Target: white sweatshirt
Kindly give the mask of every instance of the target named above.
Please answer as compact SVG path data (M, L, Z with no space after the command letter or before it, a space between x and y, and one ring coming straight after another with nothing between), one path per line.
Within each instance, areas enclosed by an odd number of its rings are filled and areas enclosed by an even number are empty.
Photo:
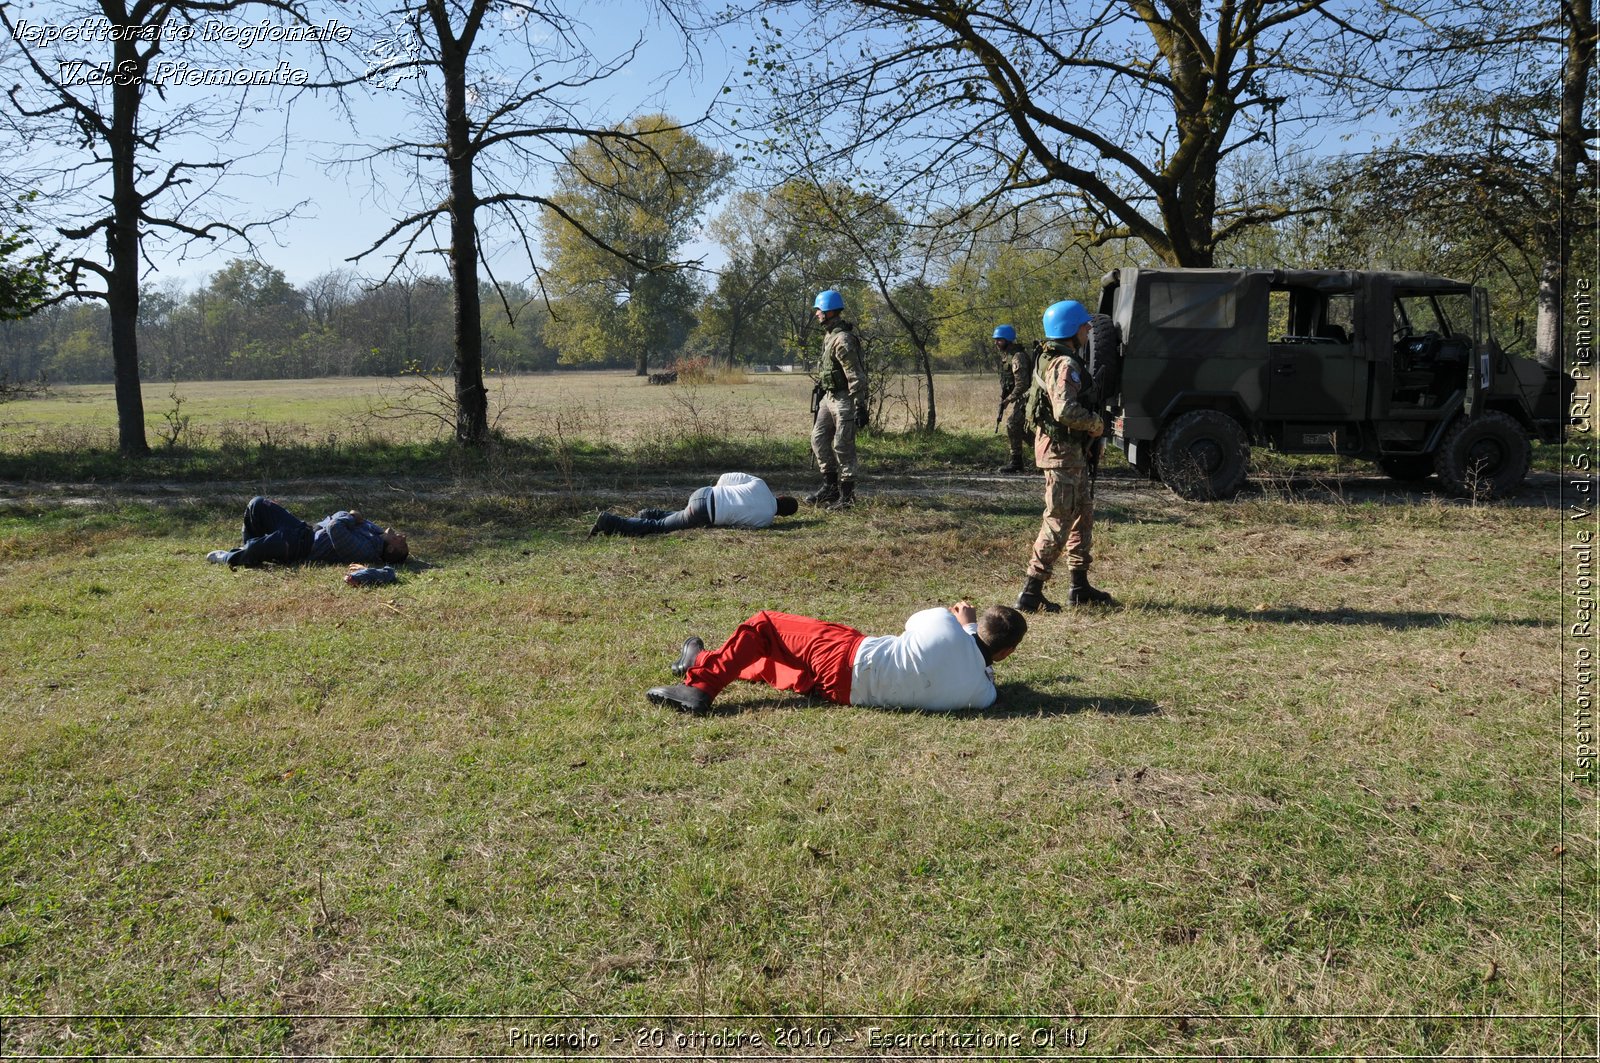
M721 475L713 488L714 524L719 527L767 528L772 524L777 508L776 498L762 479L743 472L729 472Z
M987 666L974 636L975 625L969 631L947 608L935 607L914 613L907 621L903 635L866 637L858 648L853 665L850 704L860 706L891 706L932 710L986 708L997 700L992 668Z

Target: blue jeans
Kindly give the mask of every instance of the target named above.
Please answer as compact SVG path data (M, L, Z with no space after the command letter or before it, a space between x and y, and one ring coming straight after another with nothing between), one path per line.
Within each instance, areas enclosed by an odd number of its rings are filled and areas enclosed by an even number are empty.
M261 496L256 496L247 506L244 519L242 548L233 552L229 560L230 565L258 565L267 561L294 563L305 560L311 553L314 533L312 528L279 504Z
M692 493L685 508L676 512L659 509L643 509L634 517L614 516L610 533L626 536L646 536L682 530L711 526L713 522L712 487L701 487Z

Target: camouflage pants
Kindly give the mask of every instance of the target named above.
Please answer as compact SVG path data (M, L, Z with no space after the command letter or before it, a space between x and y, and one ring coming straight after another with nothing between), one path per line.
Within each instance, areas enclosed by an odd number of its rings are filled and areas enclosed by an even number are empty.
M1026 396L1022 399L1008 405L1005 424L1013 465L1029 465L1034 442L1028 428L1026 418Z
M811 435L811 448L819 469L826 478L836 474L841 481L854 481L857 470L857 459L855 441L856 429L853 406L848 396L842 398L829 394L821 399Z
M1092 561L1093 504L1086 470L1081 468L1045 469L1045 509L1040 530L1034 544L1027 572L1029 578L1049 580L1055 563L1065 548L1069 570L1087 569Z

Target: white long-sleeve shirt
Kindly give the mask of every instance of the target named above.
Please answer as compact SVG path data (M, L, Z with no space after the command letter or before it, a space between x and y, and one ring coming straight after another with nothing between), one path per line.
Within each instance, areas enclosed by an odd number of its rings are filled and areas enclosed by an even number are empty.
M744 472L729 472L721 475L713 486L714 524L719 527L765 528L771 526L777 510L776 498L763 480Z
M904 633L897 636L869 636L860 643L853 664L850 704L860 706L891 706L932 710L986 708L997 700L992 667L987 666L973 634L947 608L935 607L914 613L906 622Z

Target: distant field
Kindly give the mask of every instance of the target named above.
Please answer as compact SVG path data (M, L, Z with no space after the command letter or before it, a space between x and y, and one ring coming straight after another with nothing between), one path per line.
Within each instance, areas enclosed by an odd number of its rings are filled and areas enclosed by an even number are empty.
M667 422L700 424L707 432L760 437L807 434L811 383L803 374L752 374L741 384L651 386L631 373L616 371L498 377L490 379L491 416L500 430L515 437L559 435L620 444L659 430ZM266 425L308 441L329 433L369 432L400 441L433 437L441 425L430 413L447 412L435 399L449 391L449 380L436 380L426 388L416 380L359 377L295 380L171 383L146 382L143 389L147 428L155 445L171 424L165 413L187 416L198 441L259 436ZM0 405L0 446L49 446L62 442L114 443L115 409L111 385L62 385L43 398ZM940 425L952 431L975 431L993 425L999 378L991 374L941 374L935 383ZM909 427L915 386L908 378L892 387L884 421L891 431Z
M594 446L638 450L657 456L687 442L686 455L696 454L693 441L720 440L758 454L776 447L790 463L808 447L810 382L803 374L751 374L738 383L651 385L627 371L608 371L496 377L489 381L491 421L505 437L565 449ZM453 425L449 379L355 377L231 382L146 383L143 390L148 438L155 451L203 455L214 449L299 448L325 453L372 444L417 445L448 440ZM916 377L895 378L877 419L887 433L863 445L916 462L921 454L940 460L952 450L986 468L1005 458L1005 438L995 431L998 377L989 373L941 373L935 379L938 426L946 439L931 442L896 436L927 420L926 403ZM63 385L40 398L0 404L0 455L72 454L116 449L116 417L111 385ZM1308 471L1315 474L1373 473L1368 463L1327 456L1282 456L1256 447L1252 458L1258 478L1281 479ZM1553 472L1560 466L1558 448L1535 445L1533 468ZM1126 468L1114 446L1105 461L1108 469Z
M1562 509L1552 487L1533 486L1510 504L1470 505L1367 475L1263 470L1237 502L1194 506L1124 474L1101 481L1095 575L1122 607L1037 617L1017 655L999 665L1002 703L989 712L934 715L841 708L739 684L703 719L671 713L644 700L690 632L715 642L757 608L804 612L887 633L927 604L1014 599L1039 517L1038 478L994 476L993 378L940 378L942 435L874 434L864 443L863 504L846 514L805 511L768 532L713 530L637 541L587 538L597 507L676 504L720 466L751 466L784 486L809 487L804 380L663 389L598 372L503 381L507 442L468 458L433 438L426 416L359 427L385 386L371 380L179 385L194 437L141 464L72 449L111 429L109 389L62 389L53 397L0 407L0 1057L278 1058L839 1058L1548 1058L1591 1054L1596 1041L1594 792L1563 784ZM357 592L327 569L220 570L203 553L236 539L246 496L277 493L309 516L351 504L409 531L417 560L394 586ZM155 427L163 390L146 388Z

